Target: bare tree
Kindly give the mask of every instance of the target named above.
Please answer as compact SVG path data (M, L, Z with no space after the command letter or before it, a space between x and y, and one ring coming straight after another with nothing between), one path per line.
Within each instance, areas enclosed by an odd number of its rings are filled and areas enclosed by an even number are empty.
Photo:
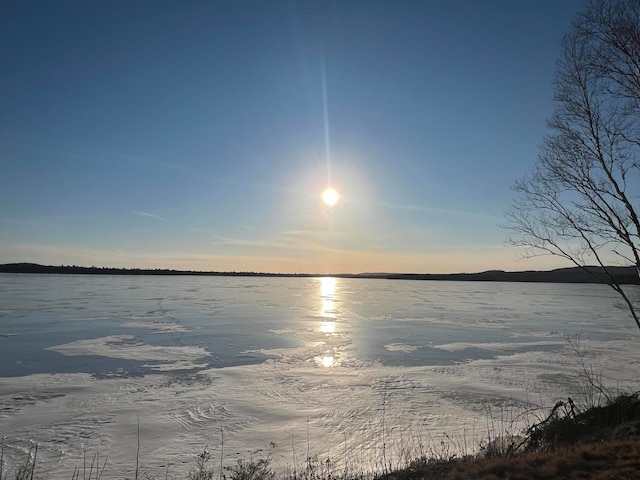
M622 298L640 329L640 320L634 303L607 266L617 262L635 266L640 278L640 224L638 202L640 181L640 0L593 0L585 7L564 39L555 82L555 111L549 122L551 133L545 138L536 164L529 174L514 184L518 196L507 215L507 227L512 231L511 244L526 248L526 256L550 254L562 257L595 275L596 271L587 265L597 265L605 280Z

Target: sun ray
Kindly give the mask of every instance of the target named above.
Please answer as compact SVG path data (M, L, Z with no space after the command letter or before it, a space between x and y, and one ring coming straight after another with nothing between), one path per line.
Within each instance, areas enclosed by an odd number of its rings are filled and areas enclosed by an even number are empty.
M324 122L325 148L326 162L327 166L328 184L331 185L331 155L330 132L329 123L328 100L327 88L326 71L324 60L323 59L321 77L322 89L323 108Z

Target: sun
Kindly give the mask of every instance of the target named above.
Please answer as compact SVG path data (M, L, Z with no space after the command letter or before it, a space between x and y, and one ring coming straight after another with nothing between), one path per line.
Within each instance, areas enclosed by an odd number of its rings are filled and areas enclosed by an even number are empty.
M330 187L326 189L325 189L322 194L322 199L325 204L329 206L331 206L335 205L338 201L340 197L339 193L334 189Z

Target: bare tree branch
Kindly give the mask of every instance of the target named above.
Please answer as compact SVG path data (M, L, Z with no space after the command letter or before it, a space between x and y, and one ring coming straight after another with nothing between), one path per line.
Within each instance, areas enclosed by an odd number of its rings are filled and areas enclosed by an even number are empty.
M616 259L635 265L640 282L640 220L637 203L640 192L640 0L592 0L578 17L563 41L563 48L555 81L555 110L549 122L550 134L544 139L537 162L530 174L517 181L513 188L518 195L507 215L507 227L512 231L511 244L525 248L527 256L552 255L562 257L600 279L589 266L596 265L608 284L620 295L640 330L640 322L637 307L613 275L609 266Z

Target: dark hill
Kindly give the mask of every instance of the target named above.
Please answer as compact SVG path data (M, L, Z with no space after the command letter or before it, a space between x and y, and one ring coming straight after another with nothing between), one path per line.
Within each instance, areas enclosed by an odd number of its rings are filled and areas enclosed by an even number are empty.
M476 273L444 274L386 274L383 278L396 279L441 280L476 281L530 282L577 283L611 283L609 279L601 267L587 267L583 269L574 266L573 268L564 268L547 271L532 271L510 272L499 270L493 270ZM640 284L640 280L635 267L606 267L617 282L621 284Z

